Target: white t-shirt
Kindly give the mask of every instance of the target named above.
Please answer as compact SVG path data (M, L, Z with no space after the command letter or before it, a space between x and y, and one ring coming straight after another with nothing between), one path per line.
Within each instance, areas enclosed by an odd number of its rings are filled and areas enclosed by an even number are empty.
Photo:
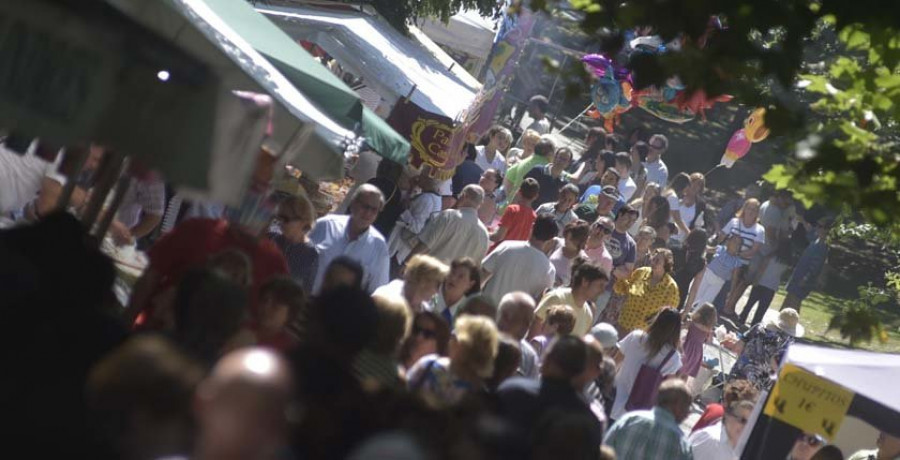
M738 457L728 442L728 437L727 433L724 429L722 421L692 433L687 440L691 446L694 458L705 460L736 460Z
M482 262L482 268L491 274L483 290L484 293L497 303L507 293L515 291L523 291L535 298L539 298L544 290L552 287L555 276L555 269L553 265L545 254L532 246L526 241L504 241L491 252Z
M618 190L620 194L623 198L626 203L631 199L635 192L637 188L635 181L629 176L620 180L618 184Z
M482 170L493 169L497 170L502 175L506 175L507 166L505 158L501 153L497 152L494 157L493 161L488 160L485 152L486 148L483 146L476 146L476 155L475 162Z
M40 190L44 177L49 176L60 182L65 182L63 177L55 175L56 164L47 161L35 155L36 142L29 148L23 156L9 149L4 145L0 145L0 213L4 214L21 210L26 205L35 198Z
M697 207L696 203L690 206L687 206L679 202L678 207L670 209L679 211L682 220L688 228L688 230L695 228L704 228L704 217L702 212L700 216L698 216L692 228L691 224L697 213ZM687 236L680 231L676 234L669 237L680 242L684 242Z
M742 239L741 253L748 250L756 243L765 244L766 240L765 235L765 229L763 225L756 223L748 227L744 225L742 221L739 217L735 217L728 222L722 230L723 233L727 235L738 234ZM749 263L749 259L742 259L745 265Z
M655 368L660 365L673 348L669 345L664 346L656 356L648 357L648 351L644 345L646 333L641 330L634 330L616 344L624 357L615 379L615 383L617 391L616 396L611 412L611 419L618 419L626 413L625 406L628 400L636 378L642 365L646 364ZM681 355L676 351L660 370L661 375L666 376L674 374L682 367Z

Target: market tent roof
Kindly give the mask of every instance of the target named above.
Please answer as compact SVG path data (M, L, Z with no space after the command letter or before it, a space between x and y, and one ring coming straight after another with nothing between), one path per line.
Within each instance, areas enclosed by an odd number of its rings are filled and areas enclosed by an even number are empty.
M409 150L408 142L372 111L365 107L356 93L316 60L304 49L263 15L256 12L246 0L218 0L208 3L210 7L241 36L272 63L287 79L324 112L347 129L355 130L357 124L370 147L384 157L400 163L406 163Z
M792 344L787 351L785 362L792 363L818 376L832 381L900 413L900 393L895 382L900 382L900 355L879 353L857 350L846 350L818 347L800 344Z
M451 56L421 30L414 25L411 24L408 26L411 38L428 51L445 67L464 82L468 87L481 88L481 83Z
M226 91L240 90L265 93L271 96L275 103L274 117L270 141L283 153L282 158L301 166L304 172L318 179L333 179L343 175L343 152L348 142L353 141L354 134L333 120L304 95L271 63L251 46L217 11L224 4L233 4L236 9L244 0L162 0L155 1L134 0L105 0L138 23L166 38L183 50L205 62L219 76Z
M379 17L359 12L329 10L305 6L287 7L266 6L256 8L295 39L301 39L314 42L356 74L362 76L367 83L385 96L390 95L398 99L412 93L410 100L421 108L429 112L455 119L473 100L479 86L468 83L449 70L429 52L402 35Z
M481 17L476 10L466 10L451 16L447 24L435 19L427 19L418 24L418 28L435 42L483 59L488 57L496 34L493 23L490 19Z

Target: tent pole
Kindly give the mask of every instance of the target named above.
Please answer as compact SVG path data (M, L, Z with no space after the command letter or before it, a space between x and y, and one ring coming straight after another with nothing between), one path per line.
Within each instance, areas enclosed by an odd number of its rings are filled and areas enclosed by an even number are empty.
M113 151L107 151L99 169L99 178L97 183L92 192L92 196L82 217L82 223L88 230L92 229L99 216L108 194L122 171L124 160L123 156ZM99 241L95 242L99 245Z
M106 234L116 214L132 184L130 174L128 173L130 162L128 158L124 158L115 188L115 192L113 196L113 200L109 207L105 211L101 220L95 228L95 235L98 241L102 241Z

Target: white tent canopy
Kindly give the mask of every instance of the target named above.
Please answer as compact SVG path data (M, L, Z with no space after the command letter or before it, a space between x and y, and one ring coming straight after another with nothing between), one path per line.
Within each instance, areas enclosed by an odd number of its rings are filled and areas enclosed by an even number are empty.
M793 343L788 349L785 360L818 376L829 380L900 413L900 393L897 382L900 382L900 355L895 355L857 350L846 350L825 348Z
M478 87L462 79L440 62L429 52L402 35L380 18L362 12L329 10L305 6L287 7L268 6L256 8L294 38L314 42L336 59L353 73L362 77L386 99L393 98L393 102L412 93L410 100L423 110L454 119L471 104Z
M421 22L418 26L423 32L435 42L451 49L465 53L483 62L487 60L496 34L493 22L488 18L481 17L477 11L467 9L452 16L447 24L438 20L428 19Z

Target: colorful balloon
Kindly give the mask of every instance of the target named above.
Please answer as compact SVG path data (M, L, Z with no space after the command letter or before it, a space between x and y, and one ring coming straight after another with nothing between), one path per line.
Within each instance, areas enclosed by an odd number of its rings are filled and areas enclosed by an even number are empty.
M744 157L749 151L753 143L759 142L767 138L769 134L769 130L765 125L765 108L756 108L744 122L744 127L738 130L733 134L728 143L722 158L720 164L728 168L732 167L736 161Z

